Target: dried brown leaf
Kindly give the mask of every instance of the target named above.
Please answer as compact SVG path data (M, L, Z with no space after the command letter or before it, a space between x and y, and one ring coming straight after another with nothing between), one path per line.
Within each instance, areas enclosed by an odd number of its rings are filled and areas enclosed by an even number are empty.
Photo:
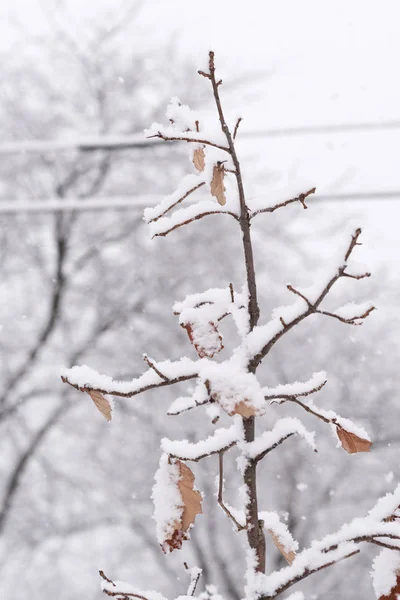
M342 446L348 453L352 454L362 452L369 452L372 445L371 441L361 438L355 434L346 430L342 427L336 426L337 434Z
M100 412L106 419L107 421L111 421L112 417L112 408L110 403L100 392L92 390L88 390L88 393L97 408Z
M226 204L225 190L224 181L224 166L221 164L216 164L213 169L213 175L211 183L211 194L217 198L218 203L222 206Z
M200 172L204 171L205 165L205 153L203 148L198 148L194 151L193 156L193 163L196 169Z
M246 402L246 400L243 400L235 405L233 410L229 413L227 413L231 416L237 414L238 414L244 418L249 418L256 415L256 411L254 407Z
M184 507L182 517L182 530L187 531L194 521L197 514L202 514L201 495L199 491L193 489L194 485L194 475L190 468L184 463L178 460L178 465L180 470L181 478L178 483L178 487L181 494Z
M380 596L378 600L398 600L400 597L400 571L396 571L397 580L396 578L396 584L391 590L389 594L390 595Z
M194 522L197 515L202 513L202 507L201 502L202 498L200 492L194 489L194 475L190 468L183 462L177 460L175 464L179 467L180 478L177 484L182 500L183 506L180 521L176 521L173 526L173 532L169 539L166 539L162 545L162 548L165 553L176 549L180 549L184 540L189 539L188 531Z
M272 537L274 543L276 547L288 563L291 565L294 560L296 556L295 552L292 550L287 551L274 531L270 529L271 530L268 530Z

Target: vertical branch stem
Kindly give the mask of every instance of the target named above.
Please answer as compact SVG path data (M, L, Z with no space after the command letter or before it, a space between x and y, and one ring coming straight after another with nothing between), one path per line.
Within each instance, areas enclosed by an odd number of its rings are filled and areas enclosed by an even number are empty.
M248 209L246 203L243 183L240 165L236 152L233 137L225 120L218 89L221 82L216 80L215 75L214 52L209 52L209 62L210 78L217 109L222 130L227 140L230 153L234 164L240 203L240 224L242 232L249 299L248 307L251 331L256 326L259 318L260 312L257 299L257 292L254 263L252 245L250 231L250 222Z
M242 232L243 246L245 261L248 291L248 308L250 331L257 325L260 314L257 298L257 291L253 253L250 230L250 220L248 208L246 202L241 170L234 143L234 139L226 122L222 107L218 88L222 81L217 81L215 75L214 52L209 52L209 74L222 131L227 139L229 150L234 165L240 204L240 217L239 221ZM251 549L255 551L257 562L256 571L265 572L265 539L262 525L259 521L258 516L257 482L256 475L256 461L249 461L244 473L244 481L248 494L248 500L246 514L246 525L248 542ZM255 418L251 417L243 420L245 439L248 443L254 441L255 435ZM251 372L255 372L256 366L250 366Z

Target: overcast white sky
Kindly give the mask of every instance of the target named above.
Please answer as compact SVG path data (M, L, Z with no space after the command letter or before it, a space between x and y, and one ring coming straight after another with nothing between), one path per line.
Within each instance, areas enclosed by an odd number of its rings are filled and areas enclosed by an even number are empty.
M244 98L237 97L238 108L245 118L242 129L293 127L315 124L400 121L400 90L399 77L400 39L399 31L400 7L398 0L330 0L204 0L193 2L186 0L146 0L140 13L139 22L146 33L149 50L156 58L164 42L173 36L179 49L202 67L209 48L214 49L226 75L253 73L258 71L271 72L258 86L250 107L242 106ZM378 132L330 134L263 139L257 141L257 156L263 159L276 180L297 189L303 180L314 182L321 193L353 191L400 190L400 155L399 148L400 128ZM369 246L368 257L379 263L390 261L392 273L397 277L400 273L397 258L399 252L398 225L400 214L400 194L398 199L386 201L378 200L335 204L335 210L345 214L356 211L366 224ZM16 14L28 29L39 30L45 25L41 5L57 6L56 0L2 0L0 10L3 21L2 45L7 44L7 16ZM80 20L102 10L117 11L120 3L113 0L64 0L73 16Z

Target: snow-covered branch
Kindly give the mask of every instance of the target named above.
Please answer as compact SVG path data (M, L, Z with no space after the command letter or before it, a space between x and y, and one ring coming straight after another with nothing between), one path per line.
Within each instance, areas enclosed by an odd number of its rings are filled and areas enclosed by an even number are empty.
M154 363L143 375L130 381L117 381L86 366L75 366L70 369L65 369L62 373L62 381L83 392L94 391L104 394L122 397L131 397L154 388L166 386L196 378L198 375L198 366L200 361L193 361L186 357L174 362L169 360L158 363Z
M288 289L300 298L298 303L284 309L275 309L274 318L265 325L256 327L247 337L242 348L245 353L252 356L250 363L251 368L256 368L276 343L288 332L310 315L321 313L329 314L319 310L320 305L327 296L336 282L344 276L350 256L356 245L361 245L358 241L362 229L358 228L351 237L351 240L345 252L343 261L335 270L334 274L328 278L327 282L318 291L314 289L307 295L289 285ZM335 316L344 322L352 324L356 321L366 318L375 307L369 306L362 314L346 319L339 314ZM365 278L370 273L364 273Z
M314 440L314 434L307 431L299 419L293 418L283 418L276 423L272 430L263 432L260 436L250 443L242 442L238 445L247 459L257 461L261 460L270 452L291 436L297 434L304 438L308 445L316 452L316 448Z
M396 519L399 510L400 500L400 485L395 491L380 499L372 510L363 518L357 518L342 527L336 533L330 534L318 541L313 542L310 547L298 554L290 566L285 567L269 575L262 574L249 570L248 575L247 598L269 600L276 597L300 581L312 574L336 563L340 560L351 557L360 551L359 544L366 542L375 544L376 540L400 540L400 524Z
M221 428L216 430L213 435L204 440L194 443L192 443L187 440L170 440L164 437L161 442L161 447L162 451L174 458L177 458L184 461L197 461L217 453L225 452L243 439L243 433L242 420L235 416L234 423L228 428Z

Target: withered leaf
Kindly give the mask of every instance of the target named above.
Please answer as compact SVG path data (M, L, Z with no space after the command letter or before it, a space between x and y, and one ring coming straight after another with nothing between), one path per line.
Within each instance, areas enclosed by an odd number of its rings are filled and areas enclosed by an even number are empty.
M244 400L235 405L233 410L229 413L227 414L233 415L238 414L244 418L249 418L256 415L256 411L254 407L249 404Z
M182 521L182 530L187 531L194 521L197 514L202 514L201 495L199 491L193 489L194 485L194 475L190 468L185 463L178 461L181 478L178 483L178 487L181 494L184 506L181 519Z
M400 596L400 571L397 571L396 574L397 577L395 586L390 591L389 595L381 596L380 596L378 600L397 600Z
M355 434L346 430L342 427L336 426L337 434L342 446L348 453L352 454L362 452L369 452L372 445L371 441L361 438Z
M270 529L268 530L272 537L274 543L276 547L288 563L291 564L294 560L296 556L295 552L292 550L286 550L279 538L273 530Z
M200 172L204 171L205 165L205 153L203 148L196 148L196 149L193 154L193 163L196 169Z
M224 166L220 164L216 164L213 169L213 175L211 183L211 192L212 196L216 197L218 202L222 206L226 204L225 190L224 181Z
M201 495L199 491L193 489L194 485L194 475L190 468L183 462L177 460L175 464L179 467L180 478L177 484L182 500L182 511L180 521L175 522L173 528L173 532L168 539L165 540L161 547L165 553L169 552L175 549L180 549L184 540L189 539L188 532L195 519L198 514L202 514Z
M187 331L189 339L195 348L197 353L200 358L206 357L211 358L218 353L224 348L222 341L222 337L218 330L216 323L210 321L210 322L201 325L201 327L193 323L182 324L182 327Z
M100 392L92 390L88 390L87 392L93 401L95 405L100 412L106 419L107 421L111 421L112 417L112 410L110 402L103 396Z

